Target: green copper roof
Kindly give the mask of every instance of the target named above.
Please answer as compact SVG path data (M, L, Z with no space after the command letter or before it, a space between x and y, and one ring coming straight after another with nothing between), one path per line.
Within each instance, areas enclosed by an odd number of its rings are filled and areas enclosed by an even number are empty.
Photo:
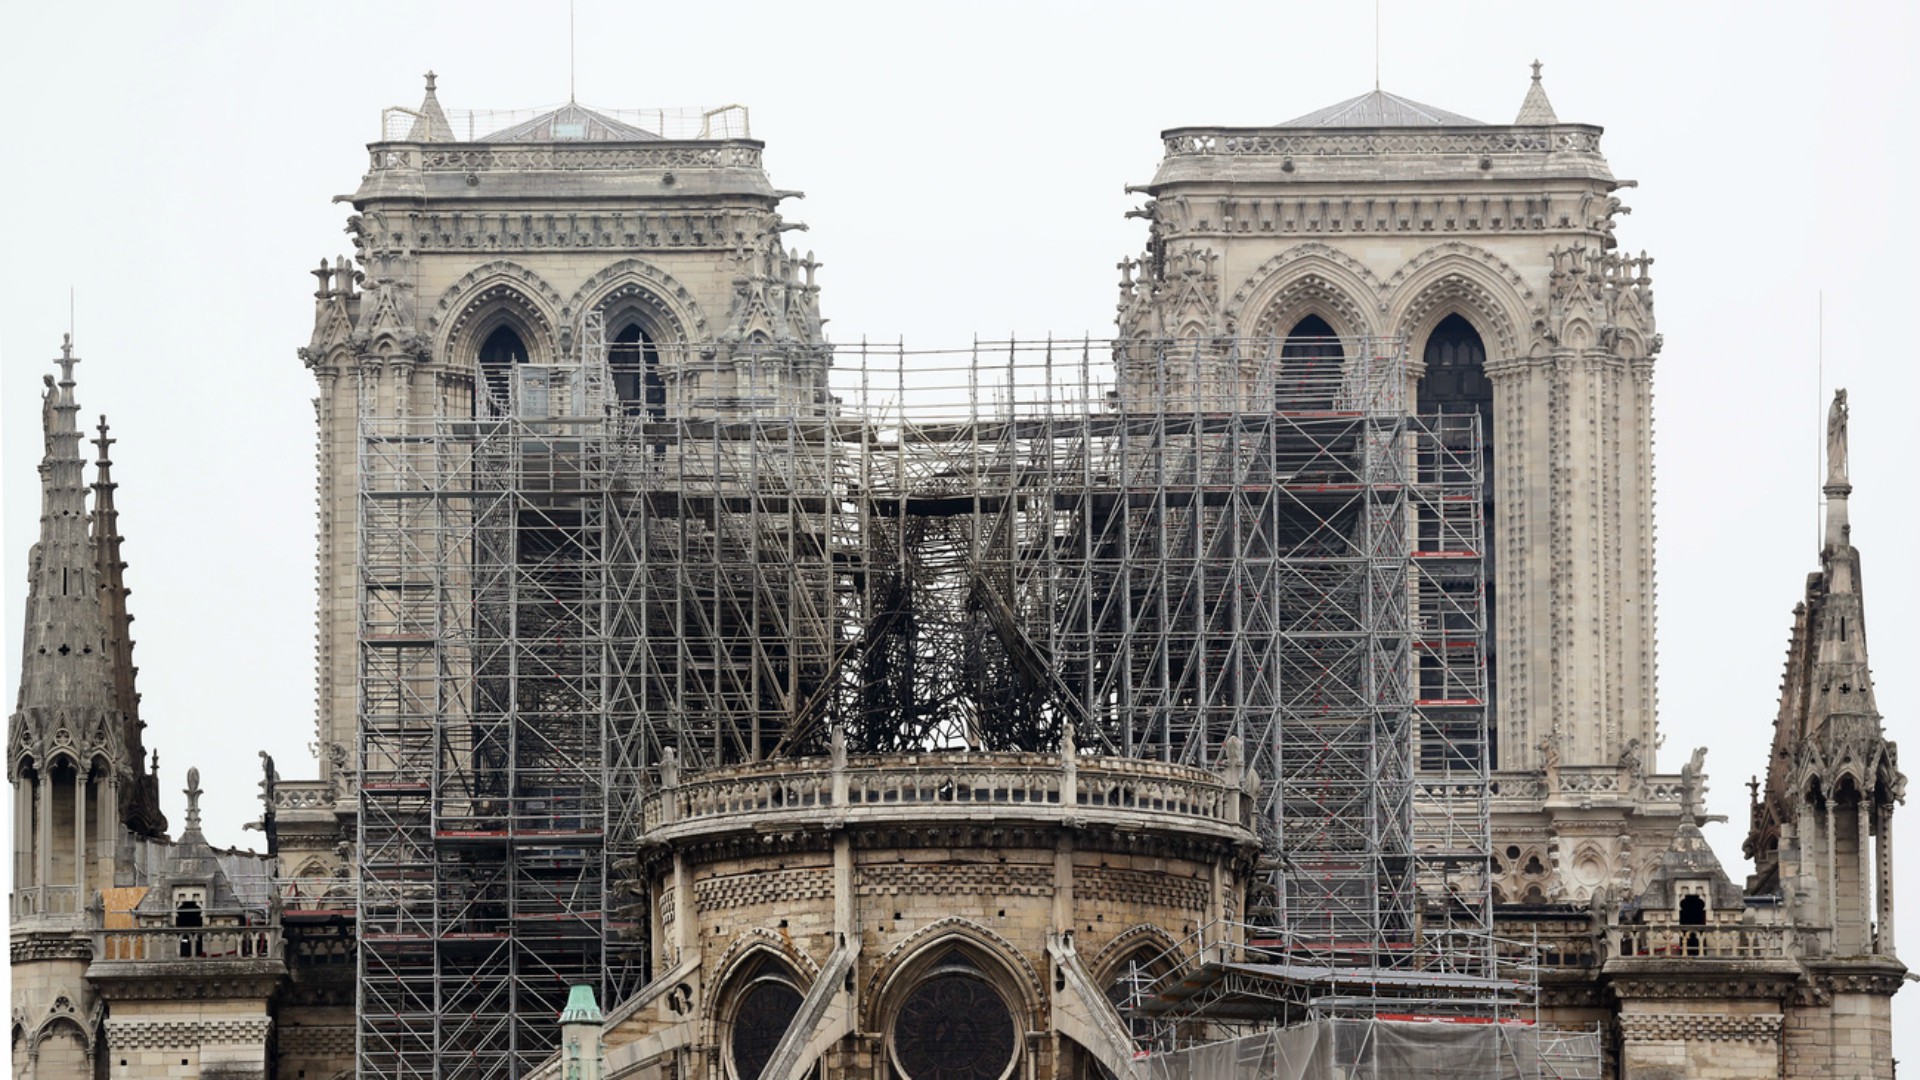
M559 1019L560 1024L587 1023L600 1024L603 1019L603 1015L596 1001L594 993L590 986L582 984L571 987L567 1003Z

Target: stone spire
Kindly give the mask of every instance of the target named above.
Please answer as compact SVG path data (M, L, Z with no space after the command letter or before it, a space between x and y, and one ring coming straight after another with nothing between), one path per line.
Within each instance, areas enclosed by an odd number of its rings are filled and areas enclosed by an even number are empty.
M436 95L436 74L430 71L425 74L425 96L415 115L415 120L406 137L407 142L455 142L455 137Z
M1557 116L1544 90L1541 79L1542 63L1537 60L1532 63L1532 80L1515 121L1515 126L1529 126L1552 125L1558 123Z
M115 706L122 720L122 739L135 781L122 791L121 812L125 824L137 834L155 838L164 834L168 823L159 805L157 777L144 772L143 722L139 716L139 696L135 683L138 668L133 664L130 625L133 620L125 600L131 591L124 585L121 543L114 494L118 486L112 479L109 450L113 443L105 415L99 417L98 437L92 441L97 450L92 525L96 569L99 576L101 612L105 624Z
M1847 445L1848 407L1845 389L1836 390L1828 416L1827 447L1828 471L1823 490L1828 503L1823 552L1823 587L1812 605L1812 674L1804 735L1814 735L1827 725L1849 717L1863 727L1877 731L1879 722L1867 653L1859 551L1852 546L1846 507L1852 488L1848 478Z
M101 601L97 557L88 531L87 486L79 447L73 369L76 362L69 337L63 342L59 382L46 375L43 402L44 457L40 467L42 503L39 538L30 552L29 586L22 637L23 654L17 706L10 723L8 770L13 781L26 761L43 770L56 751L82 763L101 752L117 771L127 768Z

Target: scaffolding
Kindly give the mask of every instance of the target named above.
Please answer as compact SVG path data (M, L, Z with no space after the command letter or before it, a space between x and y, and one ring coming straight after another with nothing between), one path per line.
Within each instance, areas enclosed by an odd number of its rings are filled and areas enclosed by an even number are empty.
M822 358L767 350L659 351L660 398L622 399L596 318L579 327L580 356L455 386L409 416L370 396L360 409L360 1066L363 1076L520 1075L551 1051L552 1019L575 982L615 1004L646 979L645 916L615 902L612 868L641 842L640 802L668 761L682 771L824 751L835 728L855 752L1059 748L1207 766L1236 751L1263 777L1260 825L1267 855L1247 913L1266 938L1363 966L1471 977L1490 974L1481 445L1475 415L1416 417L1402 339L1005 342L947 351L841 346L825 394L790 391Z

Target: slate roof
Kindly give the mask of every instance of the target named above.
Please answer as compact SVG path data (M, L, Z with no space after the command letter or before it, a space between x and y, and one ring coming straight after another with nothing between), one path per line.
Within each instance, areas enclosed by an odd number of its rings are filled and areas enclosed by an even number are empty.
M1278 126L1286 128L1344 128L1474 126L1486 126L1483 122L1377 89L1284 122Z
M584 141L659 141L660 135L613 119L602 114L570 102L566 105L526 121L484 136L476 141L490 143Z

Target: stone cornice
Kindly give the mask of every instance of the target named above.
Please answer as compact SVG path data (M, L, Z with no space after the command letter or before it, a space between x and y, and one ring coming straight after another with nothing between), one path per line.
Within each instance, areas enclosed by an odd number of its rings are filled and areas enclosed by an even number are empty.
M155 1000L264 1000L272 997L287 973L284 963L278 959L220 960L199 960L126 962L102 961L91 964L86 974L108 1001Z
M91 961L93 953L91 934L77 933L22 931L16 928L10 936L10 960L13 965L38 961L75 960Z
M1797 963L1789 960L1704 962L1694 958L1650 959L1616 957L1606 963L1602 975L1614 997L1622 1001L1688 999L1692 1000L1731 999L1786 1001L1802 979L1803 971Z
M1864 959L1855 961L1817 961L1806 964L1814 984L1823 994L1865 994L1892 997L1904 984L1907 968L1896 960L1876 959Z

